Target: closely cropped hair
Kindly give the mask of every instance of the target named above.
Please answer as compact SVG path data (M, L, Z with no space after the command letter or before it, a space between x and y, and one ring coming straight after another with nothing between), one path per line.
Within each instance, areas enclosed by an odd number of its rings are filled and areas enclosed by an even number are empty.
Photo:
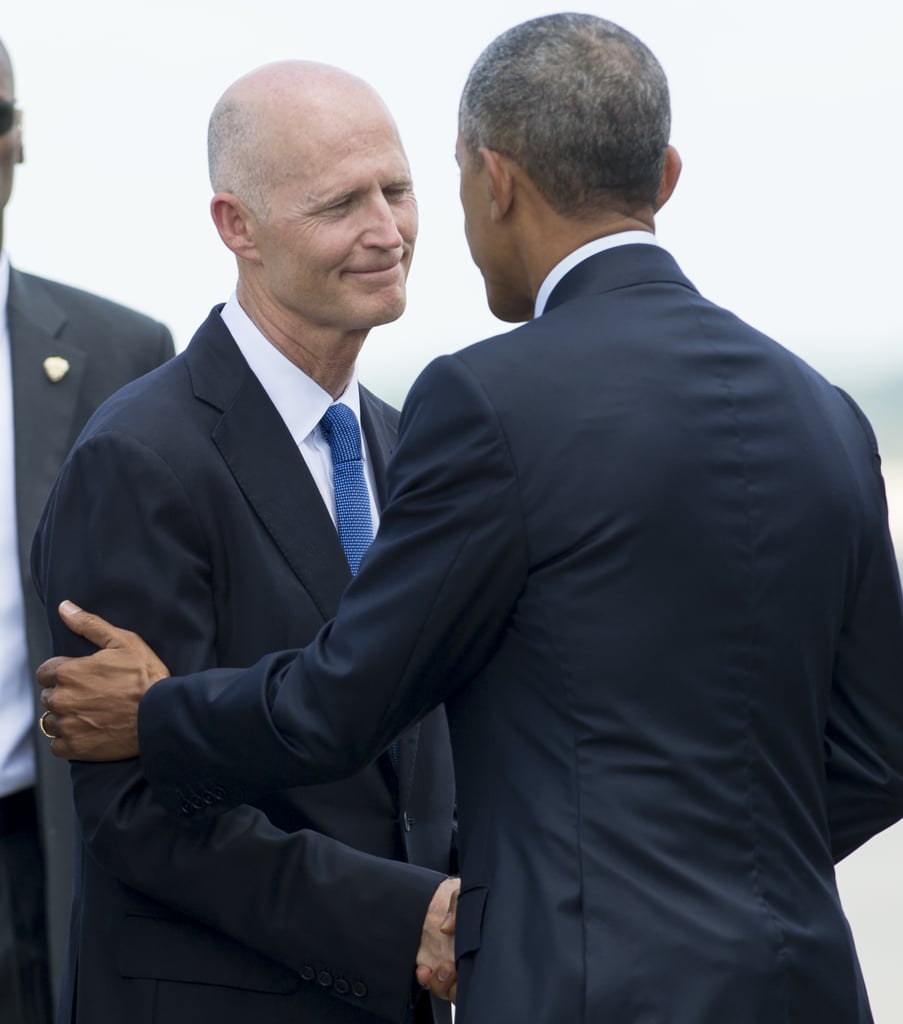
M226 98L220 101L213 110L208 127L208 164L210 180L214 192L224 191L233 193L258 217L265 217L267 209L266 170L254 123L246 108Z
M479 162L479 149L483 146L509 156L523 168L551 206L560 214L581 217L614 205L633 206L655 200L670 134L670 104L666 75L653 54L638 38L611 22L587 14L556 14L527 21L503 33L479 56L464 86L459 113L460 134L472 158Z

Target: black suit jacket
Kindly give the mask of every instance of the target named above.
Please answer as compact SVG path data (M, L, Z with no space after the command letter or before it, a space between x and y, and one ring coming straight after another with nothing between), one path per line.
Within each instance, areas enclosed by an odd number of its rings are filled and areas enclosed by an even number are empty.
M380 531L334 620L306 650L270 656L245 673L221 672L161 682L147 693L139 713L142 762L163 800L191 820L208 821L216 808L190 806L201 787L218 786L226 804L278 783L321 783L364 764L400 726L446 701L457 773L462 889L458 906L459 1024L668 1021L677 1024L861 1024L871 1019L852 941L835 886L833 862L903 814L903 608L874 436L853 403L786 350L700 296L665 251L641 244L596 254L562 279L540 319L431 364L414 386L403 411ZM240 720L244 747L232 739Z
M409 1018L414 963L427 903L450 865L452 830L452 776L445 716L439 711L401 737L397 774L387 755L376 752L353 778L332 785L278 793L198 827L168 817L142 780L137 763L73 766L76 807L85 846L71 944L68 997L72 1020L92 1024L143 1022L367 1022ZM270 648L308 641L335 609L350 573L332 521L286 427L214 310L184 353L158 372L115 395L89 423L60 475L38 532L34 554L34 576L50 610L65 595L147 635L177 671L253 661ZM397 422L396 412L362 389L362 422L380 489ZM53 622L56 651L79 654L85 646ZM418 1019L429 1019L429 1000L418 1002ZM198 801L218 799L209 787Z
M24 600L29 661L32 671L53 654L44 610L32 586L29 569L29 554L34 531L60 466L91 413L115 390L166 361L174 352L173 339L165 326L132 310L89 293L10 268L7 310L11 358L15 436L16 510L22 591ZM46 878L49 952L54 991L58 986L66 946L72 883L72 802L67 768L51 755L46 738L39 734L36 724L37 792ZM59 382L51 382L43 368L44 360L53 356L66 358L70 369Z

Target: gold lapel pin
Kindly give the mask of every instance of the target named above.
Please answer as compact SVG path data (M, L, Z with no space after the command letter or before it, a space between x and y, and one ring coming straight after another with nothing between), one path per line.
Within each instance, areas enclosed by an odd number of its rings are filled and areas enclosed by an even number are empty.
M43 363L43 367L46 375L51 382L56 383L60 381L65 377L69 370L70 366L69 362L65 358L57 356L52 356L45 359Z

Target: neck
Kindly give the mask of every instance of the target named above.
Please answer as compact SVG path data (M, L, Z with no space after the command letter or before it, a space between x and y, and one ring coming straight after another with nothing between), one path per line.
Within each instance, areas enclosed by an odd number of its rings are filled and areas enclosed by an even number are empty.
M645 231L654 234L654 224L650 210L649 217L637 215L608 214L583 220L568 218L555 214L543 223L531 222L533 241L525 239L524 251L534 256L529 262L528 276L534 302L541 285L551 270L564 258L582 246L596 239L629 231Z
M250 319L272 345L335 399L343 393L351 379L356 361L368 332L364 330L343 332L333 328L322 328L305 322L250 288L240 278L236 292L240 304Z

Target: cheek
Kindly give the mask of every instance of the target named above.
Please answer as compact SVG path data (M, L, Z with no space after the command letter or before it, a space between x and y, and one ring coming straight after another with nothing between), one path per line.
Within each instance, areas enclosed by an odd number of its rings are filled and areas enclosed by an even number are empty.
M405 206L400 209L395 217L396 226L406 245L413 249L419 230L419 218L418 209L416 203L411 203L410 206Z

